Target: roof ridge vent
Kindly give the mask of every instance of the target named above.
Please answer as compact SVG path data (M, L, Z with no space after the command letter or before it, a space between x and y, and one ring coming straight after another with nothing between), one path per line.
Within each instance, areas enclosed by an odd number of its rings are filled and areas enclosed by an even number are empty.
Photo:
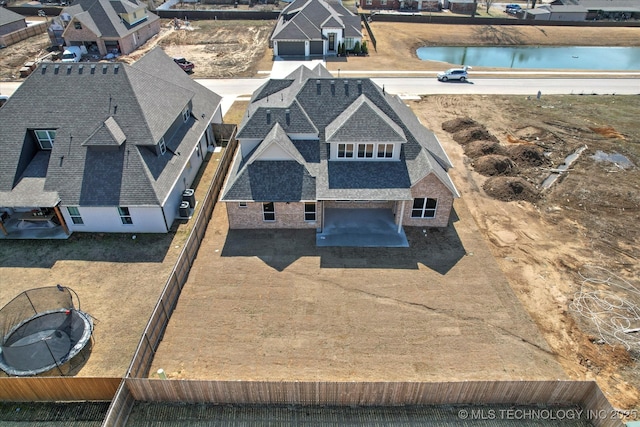
M56 64L54 67L54 74L58 74L60 66L58 65L60 64Z
M95 74L96 65L94 64L91 65L91 69L90 73L92 74Z
M78 67L78 73L81 74L83 73L83 69L84 67L81 63Z
M114 67L114 74L118 74L119 68L119 64L115 64Z
M71 74L72 68L74 68L70 65L68 65L67 68L67 75Z
M106 74L108 69L108 65L103 65L102 72L104 74Z
M44 74L46 73L47 65L45 64L43 64L41 68L42 72L41 70L42 74Z

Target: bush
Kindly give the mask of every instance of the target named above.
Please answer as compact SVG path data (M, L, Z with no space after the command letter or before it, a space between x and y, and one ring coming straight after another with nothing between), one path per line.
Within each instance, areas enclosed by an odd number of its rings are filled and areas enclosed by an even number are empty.
M368 46L366 41L363 41L361 48L362 54L364 55L368 55Z
M353 53L356 55L360 55L361 53L361 47L360 42L356 42L353 49Z

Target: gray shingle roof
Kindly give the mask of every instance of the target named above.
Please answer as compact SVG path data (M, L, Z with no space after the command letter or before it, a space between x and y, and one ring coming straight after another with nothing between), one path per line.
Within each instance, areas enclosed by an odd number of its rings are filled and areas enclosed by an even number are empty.
M145 3L135 0L76 0L73 5L63 9L61 13L67 13L80 22L99 37L114 38L121 38L138 30L138 26L143 24L146 25L160 19L157 15L146 10L146 19L142 19L132 25L130 25L120 17L119 13L128 13L145 7Z
M25 17L21 15L3 7L0 7L0 26L10 24L19 21L24 21Z
M221 98L195 82L178 67L160 48L156 48L132 65L108 63L43 64L29 76L0 111L0 121L3 125L0 147L0 206L9 206L4 202L14 197L20 178L37 158L37 143L31 129L56 130L56 137L50 157L42 191L56 193L65 205L163 205L186 165L189 157L219 105ZM157 143L163 128L166 146L173 151L159 157L148 145ZM189 102L192 113L188 121L182 125L182 110ZM170 126L177 118L180 125L175 133Z
M322 28L345 28L345 37L362 37L359 17L340 5L330 4L323 0L295 0L282 11L270 40L322 40Z
M434 174L455 196L459 195L447 172L452 165L435 135L421 124L418 119L399 97L387 94L369 79L336 79L298 70L292 75L305 75L305 80L294 79L291 84L283 85L276 83L271 88L282 87L281 92L271 92L268 111L272 121L267 120L266 98L254 96L238 134L238 139L258 139L263 141L243 159L241 149L237 155L235 169L230 172L230 178L222 200L247 201L256 200L252 184L245 172L246 166L267 149L260 145L272 145L276 141L300 137L300 127L293 126L294 111L297 119L304 117L317 131L317 139L293 140L286 145L290 151L294 147L303 159L290 154L291 159L306 166L302 169L285 169L276 174L278 180L298 182L301 176L282 177L286 173L308 173L315 178L315 194L318 200L411 200L411 187L430 174ZM338 141L353 142L391 142L402 147L398 161L328 161L329 143ZM282 111L290 110L290 125L282 124ZM260 200L270 201L264 190L265 184L260 183L260 195L268 198ZM262 94L269 83L257 91ZM270 163L265 159L254 163ZM273 133L274 125L281 129ZM265 174L263 179L271 179Z

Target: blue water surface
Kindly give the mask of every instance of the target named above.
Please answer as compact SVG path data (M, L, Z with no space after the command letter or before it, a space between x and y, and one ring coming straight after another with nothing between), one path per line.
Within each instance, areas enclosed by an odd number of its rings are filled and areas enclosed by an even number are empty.
M448 47L424 47L417 49L417 56L422 60L445 62L451 64L503 68L534 69L565 69L588 70L640 70L640 47L535 47L531 46L523 47L474 47L450 46Z

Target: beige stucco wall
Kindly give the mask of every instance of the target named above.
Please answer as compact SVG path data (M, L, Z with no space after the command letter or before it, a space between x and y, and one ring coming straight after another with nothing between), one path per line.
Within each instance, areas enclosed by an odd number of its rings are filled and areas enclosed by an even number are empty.
M226 202L229 225L229 229L315 229L321 225L321 213L320 204L316 204L316 222L306 222L304 219L304 203L274 203L276 222L263 222L262 203L247 203L246 207L239 207L239 203L235 202Z
M446 227L448 224L454 197L448 188L438 179L432 173L412 187L411 191L413 198L433 198L437 199L436 214L435 218L411 218L411 210L413 201L404 201L404 212L402 224L406 226L439 227ZM401 202L398 202L397 215L401 212Z

